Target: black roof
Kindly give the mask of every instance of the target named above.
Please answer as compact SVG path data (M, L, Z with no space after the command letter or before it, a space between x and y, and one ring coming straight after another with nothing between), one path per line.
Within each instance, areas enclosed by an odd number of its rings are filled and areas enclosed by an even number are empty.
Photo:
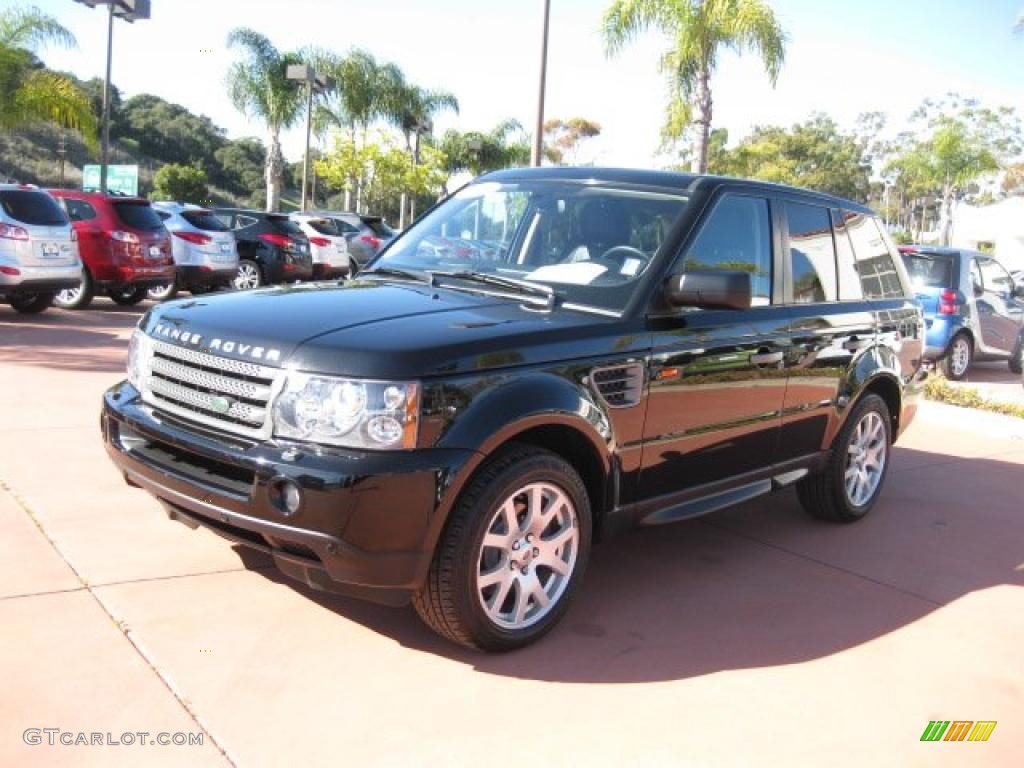
M684 191L692 194L698 191L709 192L720 186L740 186L768 191L793 193L816 198L821 201L844 209L869 214L874 214L869 208L860 203L821 192L756 180L733 177L654 170L595 167L542 167L538 168L519 168L497 171L479 177L476 181L508 181L534 179L577 181L598 181L654 187Z

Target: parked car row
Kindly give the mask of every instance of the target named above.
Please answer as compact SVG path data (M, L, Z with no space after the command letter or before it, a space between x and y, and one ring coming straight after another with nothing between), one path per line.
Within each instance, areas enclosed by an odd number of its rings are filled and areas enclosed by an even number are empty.
M147 298L158 301L172 299L180 290L198 294L225 287L243 290L275 283L342 278L353 274L370 261L395 235L379 217L324 211L288 215L243 209L201 207L177 202L150 202L144 199L76 190L42 190L30 185L0 185L0 296L21 313L41 312L53 304L66 309L87 308L95 296L102 293L121 305L133 305Z

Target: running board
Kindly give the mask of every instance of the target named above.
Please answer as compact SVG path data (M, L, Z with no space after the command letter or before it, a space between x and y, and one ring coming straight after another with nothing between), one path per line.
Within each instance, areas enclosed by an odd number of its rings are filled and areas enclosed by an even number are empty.
M769 493L773 488L773 481L769 478L733 489L702 497L657 511L642 518L638 523L643 526L650 526L670 523L707 514L757 497Z

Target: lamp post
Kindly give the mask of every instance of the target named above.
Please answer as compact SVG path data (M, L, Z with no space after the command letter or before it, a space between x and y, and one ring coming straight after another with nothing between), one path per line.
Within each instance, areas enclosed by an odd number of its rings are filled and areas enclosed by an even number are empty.
M305 213L307 207L309 162L312 122L312 109L314 89L318 91L323 91L333 87L333 80L323 75L318 75L310 65L304 64L296 64L287 66L286 79L304 82L307 88L307 120L305 150L303 167L302 188L300 210Z
M543 141L543 129L545 113L545 100L550 11L550 0L544 0L544 6L540 70L537 117L531 157L532 166L539 167L542 161Z
M102 102L100 191L105 193L107 189L109 142L110 105L110 87L111 79L113 23L115 17L121 18L130 23L139 20L149 19L151 8L150 0L74 0L91 8L101 5L108 6L108 19L106 65Z

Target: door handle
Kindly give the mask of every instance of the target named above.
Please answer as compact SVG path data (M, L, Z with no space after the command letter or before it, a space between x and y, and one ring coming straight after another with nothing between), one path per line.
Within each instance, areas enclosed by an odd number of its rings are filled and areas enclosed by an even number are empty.
M782 351L770 352L760 352L751 355L750 362L755 365L764 365L777 364L783 361L784 355Z

